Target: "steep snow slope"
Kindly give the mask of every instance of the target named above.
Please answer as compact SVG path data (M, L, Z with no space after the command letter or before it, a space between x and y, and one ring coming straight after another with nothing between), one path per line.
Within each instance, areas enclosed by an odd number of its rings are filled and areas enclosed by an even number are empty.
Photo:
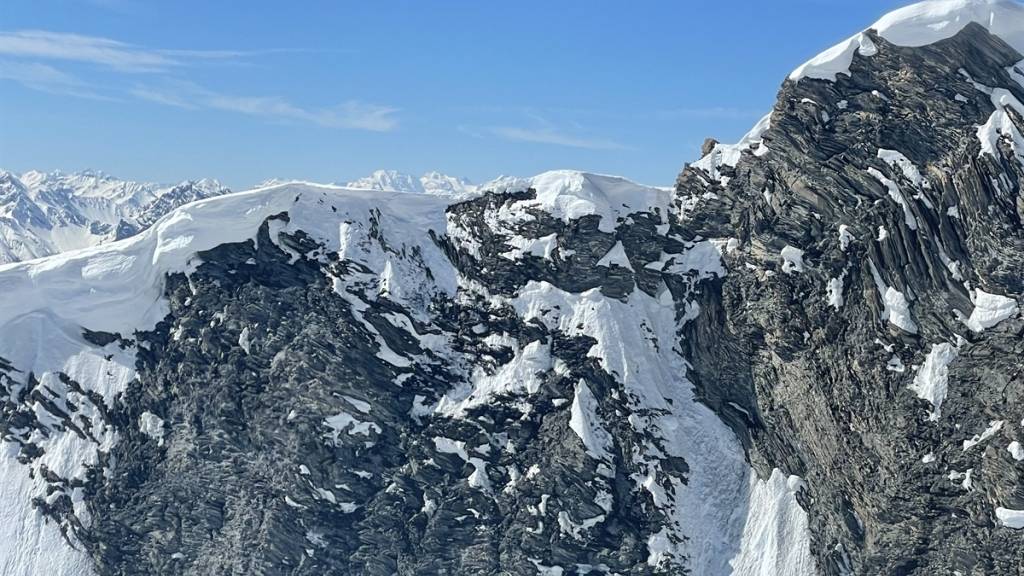
M164 186L120 180L98 172L62 173L45 173L32 171L18 176L0 171L0 263L24 260L93 245L129 236L148 226L161 216L176 207L192 201L230 192L214 180L186 181L174 186Z

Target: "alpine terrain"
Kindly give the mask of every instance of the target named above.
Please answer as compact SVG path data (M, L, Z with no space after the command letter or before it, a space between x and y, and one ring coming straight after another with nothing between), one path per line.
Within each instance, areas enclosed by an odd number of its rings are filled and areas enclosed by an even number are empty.
M347 187L287 183L197 200L150 222L137 211L124 221L142 232L124 240L0 268L0 447L0 575L695 575L1012 575L1024 573L1024 331L1018 304L1024 292L1024 6L1013 0L931 0L898 10L796 69L783 83L774 107L738 145L707 142L704 157L683 169L673 189L647 187L613 176L559 170L470 189L460 180L381 173ZM49 190L6 176L4 219L21 224L14 256L45 255L62 248L53 210L35 207ZM458 193L394 193L396 179L429 192L427 181Z
M125 238L149 226L166 213L189 202L227 193L228 189L215 180L184 181L174 186L166 186L121 180L102 173L89 171L72 173L29 171L20 176L0 170L0 264L36 258Z

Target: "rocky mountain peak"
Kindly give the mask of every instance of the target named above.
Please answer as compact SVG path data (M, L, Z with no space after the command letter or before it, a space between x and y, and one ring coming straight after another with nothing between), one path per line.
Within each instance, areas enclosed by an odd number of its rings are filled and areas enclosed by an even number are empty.
M807 63L782 83L774 108L737 144L708 143L704 156L681 171L673 190L644 186L613 176L565 170L496 180L463 197L426 193L425 181L463 185L458 179L380 172L352 187L289 182L175 207L130 240L0 268L0 385L0 431L9 450L0 467L0 541L25 551L44 543L47 554L14 555L3 568L12 573L121 574L564 574L847 575L1016 574L1024 553L1024 382L1021 378L1024 217L1024 70L1014 34L1024 26L1018 4L992 0L940 0L904 8ZM156 197L194 197L211 187L191 184Z

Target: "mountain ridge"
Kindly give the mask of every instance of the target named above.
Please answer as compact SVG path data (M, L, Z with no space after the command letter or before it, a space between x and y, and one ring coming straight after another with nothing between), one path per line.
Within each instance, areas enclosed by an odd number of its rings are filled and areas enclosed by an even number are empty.
M0 386L5 390L0 425L8 452L0 462L5 570L78 574L625 574L792 574L1019 574L1024 522L1024 381L1020 377L1024 258L1023 55L977 17L1009 4L1002 0L931 0L882 18L892 32L907 24L952 33L922 46L901 45L870 29L813 61L819 72L785 79L772 112L736 145L714 144L702 159L683 168L672 191L609 176L563 170L488 185L466 198L293 183L206 199L174 209L132 239L0 268L0 286L17 298L0 301ZM18 554L40 540L53 544L53 554Z

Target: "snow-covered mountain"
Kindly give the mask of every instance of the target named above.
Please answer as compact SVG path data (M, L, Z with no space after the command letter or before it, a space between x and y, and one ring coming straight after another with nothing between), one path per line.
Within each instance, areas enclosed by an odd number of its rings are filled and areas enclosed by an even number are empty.
M90 171L71 173L30 171L19 176L0 170L0 264L35 258L90 246L127 237L150 225L169 211L189 202L230 192L215 180L186 181L170 186L121 180L99 172Z
M476 192L478 188L466 179L451 176L432 171L418 177L391 170L379 170L366 177L346 183L347 187L351 188L416 193L423 193L442 196L461 198L467 198Z
M783 83L773 110L739 144L709 144L707 156L682 170L674 190L648 187L610 176L561 170L484 186L468 199L291 182L203 200L174 209L135 237L81 251L0 267L0 433L0 574L514 574L856 575L1018 574L1024 551L1024 381L1019 374L1024 328L1018 305L1024 293L1024 195L1024 9L1009 0L932 0L900 10L799 68ZM40 218L13 181L2 193L22 221Z

